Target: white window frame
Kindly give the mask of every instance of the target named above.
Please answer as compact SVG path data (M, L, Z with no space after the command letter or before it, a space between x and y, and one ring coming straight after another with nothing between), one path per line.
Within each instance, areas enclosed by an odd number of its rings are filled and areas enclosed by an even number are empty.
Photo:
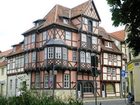
M92 37L92 44L97 44L97 37L93 36Z
M91 54L88 52L86 52L86 63L91 63Z
M82 37L81 38L82 42L87 42L87 39L86 34L81 34Z
M67 60L67 49L65 48L63 48L63 59L66 60Z
M71 32L67 31L65 31L65 39L67 40L71 40L72 36Z
M61 48L62 47L55 47L55 58L57 59L61 59L62 58L61 53L62 55Z
M82 63L85 63L85 53L86 52L82 51L80 53L80 58Z
M70 88L70 74L64 74L64 88Z
M54 47L48 47L48 59L53 59L54 57Z

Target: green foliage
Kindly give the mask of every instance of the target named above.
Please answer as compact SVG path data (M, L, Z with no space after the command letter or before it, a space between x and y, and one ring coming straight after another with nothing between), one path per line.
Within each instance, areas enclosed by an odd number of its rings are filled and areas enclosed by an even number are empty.
M0 105L83 105L83 103L73 99L69 99L68 102L65 102L58 98L49 97L45 96L41 96L33 94L33 92L29 91L26 91L22 92L22 95L17 97L10 97L6 98L4 97L0 97Z
M128 37L126 41L128 43L128 47L130 47L133 51L134 56L137 56L140 52L140 43L139 45L140 39L140 0L107 0L108 3L111 8L112 16L113 24L114 26L125 25L127 26Z

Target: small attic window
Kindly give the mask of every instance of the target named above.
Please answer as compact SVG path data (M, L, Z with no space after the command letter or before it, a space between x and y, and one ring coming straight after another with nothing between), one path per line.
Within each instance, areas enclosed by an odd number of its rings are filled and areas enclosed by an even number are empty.
M112 43L107 41L105 41L105 47L112 48Z
M39 19L33 22L35 25L36 26L38 26L42 24L45 20L43 19Z
M68 24L69 23L68 20L69 19L63 18L63 22L64 24Z

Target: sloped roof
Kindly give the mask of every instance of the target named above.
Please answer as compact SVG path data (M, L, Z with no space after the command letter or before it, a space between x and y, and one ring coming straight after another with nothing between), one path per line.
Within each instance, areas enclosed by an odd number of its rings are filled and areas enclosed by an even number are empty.
M105 29L103 27L99 27L99 35L102 36L103 39L110 41L112 41L111 36L110 38L109 33L107 33Z
M2 61L4 62L0 62L0 67L5 66L7 65L7 61Z
M11 53L12 51L12 49L11 49L4 51L0 53L0 57L4 57Z
M102 39L108 41L112 43L112 48L105 47L105 46L101 40L101 49L104 51L116 53L122 54L122 53L119 49L115 44L111 38L112 37L108 34L110 33L107 33L105 29L101 27L99 27L99 35L102 36Z
M121 31L118 31L110 33L111 36L116 39L122 42L125 41L125 31L123 30L119 30Z
M45 22L39 26L37 27L33 27L22 34L25 35L26 33L30 33L29 32L37 30L43 28L52 24L57 24L67 27L75 29L77 29L74 25L70 23L66 25L66 23L65 25L62 21L61 22L59 18L62 17L71 18L77 16L78 16L86 11L86 7L91 3L92 3L94 7L96 12L97 12L97 11L93 1L91 0L90 0L86 1L86 2L79 5L71 9L57 4L58 5L55 5L43 19L45 20ZM97 15L100 21L100 18L98 14L98 12Z

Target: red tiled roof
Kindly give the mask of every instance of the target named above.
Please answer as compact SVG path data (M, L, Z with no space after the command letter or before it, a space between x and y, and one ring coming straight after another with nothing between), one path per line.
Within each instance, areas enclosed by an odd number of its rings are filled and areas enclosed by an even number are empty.
M9 49L11 50L4 51L0 53L0 57L6 56L12 52L12 49Z
M115 44L111 38L112 37L108 34L110 33L107 33L105 29L101 27L99 27L99 35L102 36L103 41L102 39L101 44L101 49L104 51L115 53L122 54L122 53ZM112 43L112 48L109 48L105 47L105 45L103 43L104 40L108 41Z
M110 33L111 36L116 39L120 41L124 41L125 39L125 31L123 30L119 30L121 31L118 31Z
M1 62L0 63L0 67L4 66L8 63L5 61Z
M45 22L39 26L37 27L33 27L22 34L24 35L28 33L37 29L41 29L48 26L52 24L56 24L65 26L66 27L77 29L73 24L69 23L69 25L64 25L62 21L61 22L60 17L72 18L73 17L78 16L85 12L87 7L90 3L93 3L94 6L94 4L92 0L90 0L86 1L86 2L79 5L71 9L60 5L55 5L43 19L44 21L45 19ZM98 14L98 12L97 14L100 21L100 18ZM95 5L94 8L95 6L95 11L97 12L96 9Z

